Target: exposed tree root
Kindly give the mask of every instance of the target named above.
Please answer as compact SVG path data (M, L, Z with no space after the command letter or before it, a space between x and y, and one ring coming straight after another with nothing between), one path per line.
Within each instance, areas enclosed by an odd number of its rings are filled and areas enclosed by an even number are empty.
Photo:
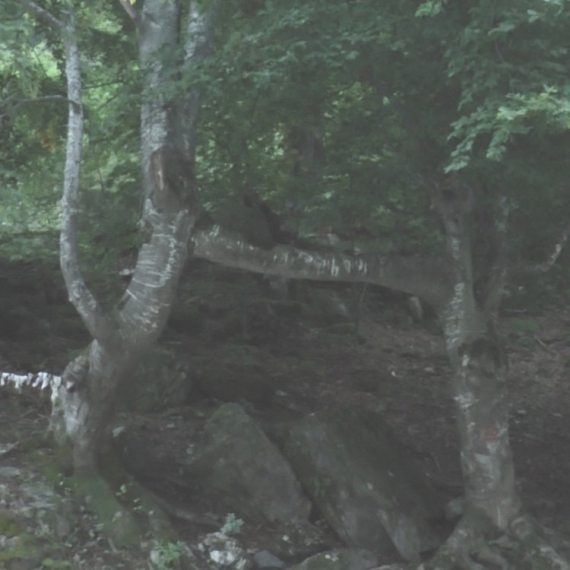
M151 494L129 476L111 450L101 460L102 469L88 474L75 473L67 480L77 503L84 504L94 513L100 523L103 534L107 537L111 545L117 548L139 546L149 532L155 538L169 542L177 539L177 535L171 524L168 516ZM36 457L36 463L46 477L55 485L62 483L60 477L63 465L65 471L72 472L72 445L68 441L66 445L55 447L53 456L46 458L43 454Z
M212 516L201 516L186 509L183 509L175 506L159 496L149 491L147 491L155 502L170 516L194 524L201 525L212 530L219 530L223 523L219 521Z
M115 547L130 547L140 545L150 534L153 538L167 542L175 541L177 537L176 532L169 522L169 517L150 492L140 485L132 480L122 485L118 488L111 484L100 474L96 474L89 476L74 476L70 479L70 483L77 500L85 503L88 508L96 515L100 523L104 534Z
M72 477L70 481L74 494L79 501L83 501L91 512L95 513L104 534L115 547L132 547L140 544L144 532L144 528L130 510L126 508L121 504L108 484L100 475Z
M448 539L438 550L434 557L428 562L417 564L393 564L380 567L374 570L570 570L570 565L556 550L547 537L547 532L529 516L524 515L513 520L505 533L491 539L485 537L481 531L467 519L462 520Z
M524 515L516 518L511 523L509 529L509 533L516 541L520 551L524 556L524 560L530 562L529 568L539 570L570 570L570 565L565 559L560 556L551 543L547 536L547 531L538 524L535 520L528 516Z

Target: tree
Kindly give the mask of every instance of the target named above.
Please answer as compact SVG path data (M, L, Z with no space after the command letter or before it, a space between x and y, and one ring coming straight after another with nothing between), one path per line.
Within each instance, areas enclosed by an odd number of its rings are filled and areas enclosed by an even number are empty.
M423 298L438 314L446 338L458 416L467 503L465 517L432 562L434 568L480 568L472 555L506 567L498 552L493 557L483 539L506 532L517 539L534 566L568 567L538 539L527 518L521 516L508 437L505 352L497 332L496 321L509 266L507 232L525 217L512 215L533 197L528 181L520 194L514 191L524 177L517 170L536 144L546 144L552 161L558 163L555 137L567 129L565 85L559 71L565 3L513 2L498 9L483 0L451 5L444 2L385 2L381 9L372 2L327 1L274 3L223 4L228 14L240 15L232 24L232 34L214 34L223 27L212 24L218 3L209 3L207 17L193 1L184 16L179 1L146 0L141 13L125 0L121 4L137 26L145 87L141 111L143 222L150 236L140 250L136 271L120 306L107 313L87 288L77 267L76 219L83 122L78 52L73 15L65 12L53 16L27 0L21 2L64 36L70 108L61 256L68 290L94 340L89 350L67 367L51 426L59 442L70 446L76 477L93 482L108 458L114 395L122 377L161 332L173 297L175 285L190 246L195 254L227 265L292 278L376 283ZM434 241L418 256L303 251L283 246L262 250L219 225L192 228L199 211L196 195L197 178L206 190L204 201L219 200L229 187L262 192L266 197L296 195L313 200L316 219L357 210L370 223L390 217L406 220L405 229L414 227L430 203L439 216L443 239ZM303 167L317 139L323 153L318 177L298 180L290 172ZM534 33L540 37L541 76L534 59L518 71ZM504 37L517 83L501 81L505 57ZM537 87L545 77L557 81L557 91L537 92ZM199 136L215 141L196 153ZM540 129L540 137L528 136L530 122ZM205 61L211 42L218 48L213 57ZM562 202L560 183L553 186L553 195ZM426 221L422 223L422 236L433 235ZM203 112L201 130L197 130L199 107ZM187 21L184 35L178 32L182 21ZM516 181L504 180L504 170Z
M512 67L527 53L528 29L540 34L541 69L559 70L556 60L565 53L553 34L545 49L545 37L566 13L564 2L548 7L529 1L527 13L518 3L487 13L483 1L444 8L444 2L426 2L415 14L441 16L437 26L427 23L422 31L413 23L404 32L413 32L417 43L413 48L411 35L390 39L390 48L399 41L410 52L423 50L437 61L447 61L449 67L433 65L420 58L403 62L417 69L422 61L431 77L417 73L415 86L378 84L373 69L367 71L365 81L382 94L384 105L390 106L390 119L406 125L410 118L416 141L406 139L407 150L426 151L424 160L414 163L415 185L427 189L444 229L445 254L428 257L409 257L369 255L353 257L336 253L299 252L283 246L270 251L260 251L217 227L194 234L195 254L227 265L292 278L324 280L368 281L419 296L435 309L443 329L452 371L454 396L457 406L467 509L461 523L433 560L433 568L481 568L476 557L507 568L507 560L490 552L480 537L505 532L515 539L534 567L568 568L551 549L537 541L532 524L523 516L514 485L514 472L508 436L508 402L505 385L507 361L497 330L498 311L509 268L507 232L513 228L512 209L525 203L525 195L514 196L508 183L498 184L499 174L494 164L486 163L474 141L487 131L492 133L486 159L503 159L502 168L518 163L527 149L512 148L508 157L502 157L512 137L530 132L528 120L535 121L540 113L555 130L567 129L567 97L558 98L558 87L536 96L537 76L534 56L512 85L502 83L492 74L502 72L506 57L496 38L522 27L525 32L508 46ZM437 115L435 124L420 119L426 99L431 107L440 100L446 108ZM456 31L466 26L459 47L448 40L449 29ZM452 136L460 142L454 150L443 137L452 126ZM443 176L446 165L447 172L465 170L462 176ZM395 159L398 153L388 142L383 143ZM563 229L557 248L566 240L567 230ZM481 39L488 28L488 45ZM524 93L511 92L522 85ZM470 49L482 51L476 58ZM445 165L446 155L452 159Z
M107 311L86 285L79 266L77 233L80 179L84 126L81 61L76 22L82 10L72 4L53 14L29 0L20 3L45 25L61 34L65 51L65 69L69 109L60 248L61 267L70 297L93 339L87 350L71 362L64 372L52 413L50 430L70 461L77 490L86 495L96 490L101 514L112 505L111 513L122 510L101 476L113 477L111 427L118 385L159 335L165 324L175 292L178 279L188 254L189 235L197 215L194 173L195 136L201 95L193 90L184 97L166 97L159 89L177 68L188 69L207 56L212 36L217 3L212 1L205 12L196 2L189 2L184 33L180 31L183 16L179 2L147 1L140 12L125 0L122 5L138 28L140 59L145 81L145 93L141 108L142 174L144 205L142 221L149 237L140 249L136 269L120 306ZM136 521L125 510L123 518L102 518L119 543L131 542Z

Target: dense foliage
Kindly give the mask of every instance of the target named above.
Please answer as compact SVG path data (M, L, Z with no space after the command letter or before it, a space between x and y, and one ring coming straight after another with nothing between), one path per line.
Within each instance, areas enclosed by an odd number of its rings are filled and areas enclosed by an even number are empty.
M233 211L242 193L257 193L283 215L291 229L305 235L333 231L363 250L428 251L440 243L428 189L450 173L471 186L480 204L501 192L514 204L513 251L520 258L541 259L567 218L570 196L565 187L570 118L567 33L570 11L567 0L532 0L445 2L338 0L234 0L225 2L213 57L190 76L182 74L176 61L172 61L172 82L163 86L166 95L181 93L198 84L204 92L197 168L203 205L208 209ZM63 50L60 39L23 12L19 2L11 0L0 6L0 94L1 102L0 179L2 240L32 232L38 246L38 232L57 229L66 122ZM87 123L85 163L83 167L84 239L86 254L99 261L136 245L135 225L140 213L138 116L144 88L138 83L136 47L130 24L117 2L77 3L84 71ZM29 242L9 241L8 255L33 255ZM44 5L57 12L62 4L45 0Z

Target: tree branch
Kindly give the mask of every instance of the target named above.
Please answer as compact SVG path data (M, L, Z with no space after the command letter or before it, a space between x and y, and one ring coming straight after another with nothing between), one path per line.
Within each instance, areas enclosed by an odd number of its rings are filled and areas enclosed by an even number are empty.
M22 5L29 10L40 20L51 27L61 30L65 27L63 22L54 17L51 13L37 5L36 3L29 0L20 0Z
M192 240L194 248L194 256L203 258L231 267L262 273L290 278L325 281L366 282L379 285L420 297L434 307L442 306L453 292L451 268L444 258L429 258L417 256L380 256L376 254L358 255L349 255L331 252L306 251L285 246L277 246L270 250L261 249L246 243L239 235L224 229L217 224L206 229L195 231Z
M183 71L186 73L210 56L212 41L216 20L220 5L220 0L214 0L206 14L202 14L202 9L198 2L190 1L188 21L184 41L184 54ZM196 132L201 104L202 94L192 88L183 104L183 110L180 120L184 123L185 138L184 149L190 158L194 160L196 140Z
M570 236L570 223L568 223L562 230L556 242L555 242L553 251L547 259L543 263L521 268L521 273L526 273L535 274L544 273L551 269L556 262L568 240Z
M62 226L60 238L60 263L70 300L74 305L92 336L104 344L110 342L114 337L114 328L111 321L104 313L102 308L86 285L79 267L77 242L78 238L77 220L79 212L79 195L84 119L82 105L82 92L80 58L73 15L70 14L69 19L63 30L66 60L66 71L68 99L77 102L69 105L66 158L64 176L64 187L62 199Z
M20 101L12 107L12 110L16 109L22 105L40 102L51 102L55 101L68 103L74 106L76 111L79 112L81 107L80 103L69 99L63 96L57 95L52 95L50 96L44 96L35 98L18 100ZM4 101L0 101L0 105L4 103Z
M127 0L119 0L120 4L128 15L133 21L136 27L139 27L141 20L140 12Z

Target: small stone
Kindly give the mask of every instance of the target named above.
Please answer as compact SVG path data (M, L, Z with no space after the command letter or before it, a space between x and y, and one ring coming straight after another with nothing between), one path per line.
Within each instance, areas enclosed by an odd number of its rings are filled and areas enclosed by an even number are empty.
M264 550L256 553L253 557L253 561L256 567L260 569L265 569L270 570L277 569L281 569L285 567L285 563L278 558L270 552L266 550Z

